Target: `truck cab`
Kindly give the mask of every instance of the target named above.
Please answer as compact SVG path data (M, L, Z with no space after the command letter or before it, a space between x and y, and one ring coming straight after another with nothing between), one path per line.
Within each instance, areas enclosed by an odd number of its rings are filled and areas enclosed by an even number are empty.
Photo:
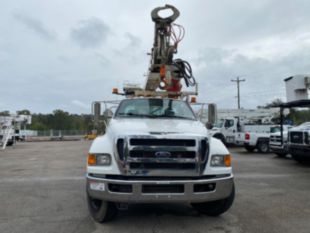
M99 222L105 222L114 217L118 210L122 209L130 203L190 203L197 210L202 213L213 216L220 215L229 209L234 199L234 182L231 164L231 155L223 143L210 135L206 127L196 117L188 102L179 99L161 98L147 98L129 98L121 101L112 118L107 125L105 134L96 138L90 147L87 164L87 185L86 190L89 210L93 218Z
M242 130L241 129L238 118L234 117L229 117L225 118L219 119L210 132L212 136L216 138L221 140L224 144L233 144L242 145L244 141L244 133L240 132Z

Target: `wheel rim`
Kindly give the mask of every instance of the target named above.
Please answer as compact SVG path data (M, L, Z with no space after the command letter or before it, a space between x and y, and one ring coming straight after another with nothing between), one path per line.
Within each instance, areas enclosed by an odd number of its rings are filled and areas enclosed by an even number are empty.
M268 151L268 147L267 144L263 143L262 145L261 143L261 151L263 152L267 152Z

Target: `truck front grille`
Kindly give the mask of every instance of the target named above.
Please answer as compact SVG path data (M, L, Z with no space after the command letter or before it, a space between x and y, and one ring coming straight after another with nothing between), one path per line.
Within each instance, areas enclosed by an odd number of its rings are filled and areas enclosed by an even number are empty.
M119 166L124 174L131 175L138 175L145 174L143 175L170 176L182 176L186 175L193 176L201 175L204 169L208 159L209 147L208 141L206 137L181 139L159 138L155 136L135 137L137 136L127 136L127 137L116 139L116 148L119 160Z
M164 162L158 163L154 163L132 162L134 163L130 163L130 168L133 169L183 169L181 170L195 169L196 165L193 161L193 163L162 163Z
M156 158L156 151L152 151L136 150L131 150L129 156L132 158ZM190 158L194 159L196 156L196 152L194 151L169 151L170 155L169 158Z
M299 144L303 144L303 132L290 132L290 142L293 143Z
M270 142L281 142L281 136L277 136L271 135L270 138Z
M194 140L176 139L143 139L139 138L137 139L130 139L130 144L133 146L186 146L194 146L196 145L196 141Z

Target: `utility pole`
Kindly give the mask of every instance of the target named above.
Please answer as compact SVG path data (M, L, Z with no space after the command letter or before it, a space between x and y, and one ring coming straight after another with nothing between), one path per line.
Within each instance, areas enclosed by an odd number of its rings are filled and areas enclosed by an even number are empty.
M240 79L238 76L237 79L233 79L230 81L238 83L237 84L237 93L238 105L238 109L240 109L240 82L244 82L246 80L244 79Z

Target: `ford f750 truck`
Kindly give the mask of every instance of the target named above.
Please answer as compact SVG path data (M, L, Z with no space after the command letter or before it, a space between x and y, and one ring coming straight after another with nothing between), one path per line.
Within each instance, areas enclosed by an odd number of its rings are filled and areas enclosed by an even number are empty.
M141 88L131 85L124 87L123 93L119 93L117 88L113 89L113 93L127 97L121 101L112 117L106 125L105 134L95 139L89 151L87 165L87 197L90 214L97 222L104 222L114 217L118 209L123 209L130 203L170 203L174 202L189 203L200 212L213 216L220 215L229 209L233 202L235 193L230 153L221 141L210 136L206 127L198 120L189 104L189 99L198 93L196 82L189 63L181 59L173 59L173 54L177 53L177 48L184 35L184 29L181 25L172 23L179 15L179 11L173 6L168 5L156 8L151 13L152 19L155 23L155 41L152 48L150 65L145 87ZM165 18L159 17L158 12L167 9L172 10L173 14ZM182 91L182 84L190 88L196 87L195 91ZM101 118L94 113L96 122ZM98 107L93 107L95 112L100 112ZM104 113L110 113L107 108Z
M105 135L96 138L89 151L87 170L87 197L90 212L94 219L101 222L111 219L123 203L169 203L173 202L190 203L199 211L208 215L220 215L229 209L234 199L234 184L231 163L231 155L227 149L221 141L209 136L206 128L195 116L189 104L185 101L166 98L162 99L156 98L126 99L122 101L108 125Z

